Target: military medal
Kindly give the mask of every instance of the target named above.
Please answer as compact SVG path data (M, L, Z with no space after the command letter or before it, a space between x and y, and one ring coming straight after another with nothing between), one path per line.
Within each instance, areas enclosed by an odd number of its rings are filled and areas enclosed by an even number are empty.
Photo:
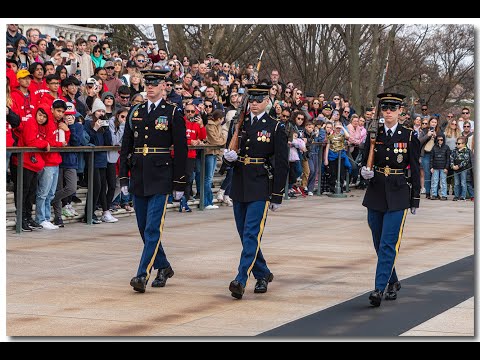
M138 133L136 130L134 133L134 137L137 138L138 137Z
M394 148L395 146L394 153L398 153L399 152L398 145L399 147L398 143L394 143Z
M137 117L138 113L138 110L137 110L133 113L133 117Z
M400 163L403 161L403 156L400 152L400 154L398 154L397 158L397 162Z
M261 137L261 141L264 142L266 141L266 136L264 135Z
M271 133L266 133L267 139L266 137L266 142L269 143L270 141L270 139Z
M164 128L164 130L168 130L168 127L167 124Z
M265 123L267 121L264 119L262 119L262 123Z

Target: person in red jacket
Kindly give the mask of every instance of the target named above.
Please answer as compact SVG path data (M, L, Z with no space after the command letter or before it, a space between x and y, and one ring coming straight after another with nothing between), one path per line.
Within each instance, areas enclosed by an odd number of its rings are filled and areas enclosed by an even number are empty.
M43 169L45 163L40 152L25 152L23 155L23 187L22 191L23 195L22 212L22 231L32 231L32 229L41 229L42 227L37 222L32 219L32 209L37 190L37 173ZM18 147L36 147L40 149L50 150L50 146L43 133L40 129L45 127L48 120L48 115L49 109L41 108L37 108L35 118L31 118L24 123L22 131L18 139ZM12 156L12 164L11 169L14 186L14 194L15 204L17 204L17 182L18 160L17 156Z
M35 109L38 103L38 97L33 94L29 89L32 80L32 76L28 70L22 69L17 72L16 76L19 84L18 88L14 88L11 93L12 103L11 110L20 116L22 123L33 117L35 112ZM15 131L13 131L15 135L19 134Z
M57 74L48 74L45 79L47 86L48 92L43 94L42 98L39 100L39 104L44 104L49 108L51 108L53 103L56 99L60 98L59 88L61 83L60 76Z
M30 64L28 71L34 77L29 87L30 92L40 99L43 97L44 93L48 93L48 90L44 76L45 72L44 64L37 62L33 62L35 63Z
M202 144L202 140L206 139L206 128L205 128L201 117L193 104L187 104L185 108L185 120L187 141L187 145L192 145L194 146ZM195 168L196 158L196 150L192 149L188 149L188 156L185 168L185 172L187 179L187 184L185 190L184 195L180 201L180 205L179 212L185 211L186 212L192 212L187 203L190 197L193 180L193 173Z
M38 173L38 185L36 197L36 221L45 229L52 230L59 228L50 222L51 212L51 202L54 197L56 189L59 172L59 164L63 161L60 153L52 151L50 152L42 153L45 163L45 167ZM67 125L61 121L67 108L66 101L58 99L53 102L51 109L48 109L44 103L38 106L49 113L49 117L44 130L46 139L52 148L66 146L70 138L70 131Z

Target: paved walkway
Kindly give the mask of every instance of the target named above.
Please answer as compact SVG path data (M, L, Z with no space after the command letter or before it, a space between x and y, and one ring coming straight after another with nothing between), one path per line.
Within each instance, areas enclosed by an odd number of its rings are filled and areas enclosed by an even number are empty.
M266 294L253 294L254 280L249 281L244 298L238 302L229 295L228 284L236 274L241 247L235 227L231 208L223 207L218 210L178 214L170 211L167 215L163 244L175 272L165 288L147 288L145 295L134 292L129 285L129 280L135 273L142 247L134 217L123 218L116 224L86 225L77 222L57 231L39 231L18 235L7 231L7 336L247 336L258 335L364 294L372 289L376 262L366 219L366 209L361 206L362 191L353 190L347 199L334 199L323 196L291 200L276 213L270 212L261 247L275 278ZM467 257L474 253L473 202L431 201L422 199L417 216L408 215L397 268L400 279L408 278ZM448 312L452 311L463 320L462 329L456 329L455 334L472 335L474 319L471 312L453 310L444 313L448 329ZM434 332L437 325L434 318L402 335L435 335L424 333L429 325ZM358 320L364 315L359 311Z

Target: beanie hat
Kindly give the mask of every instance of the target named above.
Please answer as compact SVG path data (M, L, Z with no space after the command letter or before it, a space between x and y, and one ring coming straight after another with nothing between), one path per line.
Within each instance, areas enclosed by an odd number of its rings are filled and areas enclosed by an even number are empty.
M94 113L99 110L107 111L106 110L106 108L104 104L100 99L96 98L92 106L92 113Z
M113 93L111 92L107 92L109 91L105 92L104 92L101 97L102 102L104 102L106 97L109 96L111 96L115 101L115 97Z

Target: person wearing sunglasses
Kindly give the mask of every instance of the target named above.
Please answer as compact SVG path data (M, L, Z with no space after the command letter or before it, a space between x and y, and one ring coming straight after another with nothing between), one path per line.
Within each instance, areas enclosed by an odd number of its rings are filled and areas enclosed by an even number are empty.
M243 248L237 275L229 286L229 290L234 298L239 299L243 297L249 276L252 271L256 281L254 293L263 293L267 292L268 283L273 280L273 275L268 267L260 247L260 243L267 216L268 210L276 211L282 202L288 171L288 146L284 123L272 119L265 111L268 101L268 97L271 85L254 85L246 85L250 114L245 117L241 131L243 133L238 147L238 151L225 149L223 159L229 166L233 167L232 187L230 196L233 201L233 210L236 224ZM275 160L275 169L270 165L273 156ZM229 133L229 140L233 138Z
M163 70L142 70L148 100L131 108L126 120L120 155L120 182L121 190L124 195L132 194L140 234L144 244L136 276L131 279L130 283L134 291L144 293L153 269L158 269L157 275L151 287L165 287L168 278L174 276L174 271L168 261L161 242L167 205L167 197L173 192L174 201L179 201L183 196L186 183L185 167L187 158L187 143L185 121L175 105L165 100L165 79L167 72ZM173 144L175 151L175 162L173 160L170 148Z
M474 124L473 120L470 119L471 113L470 114L470 109L466 107L464 107L461 112L461 117L458 121L458 126L461 132L462 131L463 132L464 131L463 127L464 121L469 121L471 125L471 126L470 130L473 131L474 129Z
M395 260L397 259L406 217L409 209L413 215L419 206L420 196L420 186L419 163L420 144L412 129L407 129L398 123L400 108L405 95L393 93L382 93L377 95L384 122L379 124L375 142L373 168L366 168L368 155L364 158L361 173L365 179L372 179L369 183L362 205L368 208L367 219L371 230L374 247L377 254L377 262L375 280L375 290L369 294L370 304L375 307L380 306L385 291L385 300L395 300L400 286L395 267ZM365 154L369 154L371 145L370 141L366 141ZM410 167L410 176L407 180L407 167Z
M454 172L454 196L453 201L462 200L464 201L466 196L467 190L467 176L468 172L471 162L472 155L470 149L466 145L467 139L463 135L457 139L456 145L456 149L451 152L450 161L450 166ZM473 192L469 195L473 196Z

